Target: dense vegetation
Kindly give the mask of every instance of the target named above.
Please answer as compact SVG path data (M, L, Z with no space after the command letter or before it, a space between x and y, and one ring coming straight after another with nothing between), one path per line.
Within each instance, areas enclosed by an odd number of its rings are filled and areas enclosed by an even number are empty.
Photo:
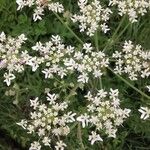
M17 124L23 119L30 119L29 113L32 111L30 100L39 97L41 103L48 105L45 94L45 90L51 93L55 93L60 95L60 100L58 102L69 101L68 111L71 111L77 115L75 118L80 115L86 113L87 105L92 105L85 97L89 91L95 95L101 88L109 92L111 88L119 90L120 107L130 109L129 117L126 117L122 125L119 126L115 138L107 136L103 131L99 133L104 141L97 141L92 146L88 138L95 126L90 125L89 127L82 128L82 119L78 118L76 122L69 124L70 132L67 136L62 136L63 142L67 145L66 149L71 150L101 150L150 150L150 122L149 118L141 119L141 114L138 110L142 107L149 107L150 103L150 93L146 87L146 86L150 85L150 78L138 76L136 81L131 80L125 72L120 75L114 72L115 64L116 60L112 57L116 50L121 53L125 41L131 40L135 45L141 44L142 48L142 51L149 52L150 46L150 10L143 16L139 15L137 21L132 23L129 19L128 15L123 15L123 17L118 14L116 5L111 7L112 13L108 22L110 30L106 33L101 32L99 29L94 33L94 36L90 36L85 33L80 31L78 22L74 23L70 18L71 15L79 12L77 1L71 0L58 0L65 8L63 13L56 13L46 9L41 20L33 21L33 7L27 7L17 11L17 4L15 0L0 0L0 33L4 32L8 38L10 36L15 38L24 33L27 39L22 45L21 48L22 51L27 50L31 56L41 57L37 51L32 50L32 47L36 45L37 42L45 43L51 40L52 35L59 35L65 44L74 46L76 51L80 51L82 49L83 43L90 43L96 50L105 52L105 55L109 57L110 62L108 67L105 66L102 70L103 75L101 77L97 78L90 74L88 82L79 79L78 77L80 73L76 70L72 74L68 69L67 75L62 78L58 75L54 73L54 78L46 79L41 71L46 67L42 63L33 71L32 65L28 64L21 73L15 73L15 80L12 81L10 86L7 86L4 80L4 75L8 68L0 68L0 92L1 96L0 103L0 150L28 150L32 141L38 140L38 137L33 134L29 134ZM58 139L54 136L51 143L51 148L42 146L43 150L51 149L55 149L56 142ZM103 6L108 5L108 0L102 0L101 2ZM0 46L0 62L3 58L1 53L2 49ZM148 57L148 63L150 64L150 61ZM123 57L126 54L122 54ZM147 67L150 69L150 65ZM86 52L81 51L85 54Z

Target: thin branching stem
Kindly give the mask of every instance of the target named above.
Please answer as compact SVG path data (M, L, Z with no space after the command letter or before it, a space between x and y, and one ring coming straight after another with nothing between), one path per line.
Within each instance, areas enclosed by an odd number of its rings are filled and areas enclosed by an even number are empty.
M114 73L114 72L109 66L108 69L112 72L121 80L133 89L146 98L150 100L150 96L149 96L134 86L129 82L122 77L118 74Z
M97 51L99 51L99 47L98 38L98 31L96 31L95 34L94 38L95 40L95 46Z
M108 41L106 44L106 45L103 50L104 52L108 47L112 46L112 43L113 45L116 40L117 39L121 36L129 25L128 23L122 31L120 35L119 33L119 36L116 38L115 38L118 32L124 21L126 17L125 15L121 20L118 26L112 36Z
M61 17L56 13L54 12L55 15L58 19L70 32L70 34L71 32L73 36L74 35L79 42L80 44L84 44L84 42L77 36L79 35L75 35L77 34L66 24L68 23L65 23Z
M81 146L81 150L85 150L85 149L82 138L81 125L82 124L78 123L77 135Z

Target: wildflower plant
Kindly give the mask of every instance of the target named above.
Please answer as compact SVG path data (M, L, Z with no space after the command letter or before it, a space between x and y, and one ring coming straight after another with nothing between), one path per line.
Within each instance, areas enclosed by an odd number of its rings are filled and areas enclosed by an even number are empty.
M141 45L134 45L132 41L126 41L123 46L123 48L121 52L116 51L113 55L112 57L117 60L116 61L115 72L120 74L124 73L128 74L129 78L132 80L138 80L138 77L147 78L150 76L150 52L148 51L143 51Z
M33 15L33 19L34 21L41 20L42 20L42 16L44 15L44 9L46 8L50 11L61 13L62 13L64 9L62 4L61 4L58 2L53 2L53 0L16 0L16 2L18 5L17 11L18 10L20 10L27 6L30 7L35 7Z
M66 144L61 141L60 138L62 136L66 136L70 133L70 129L68 125L69 124L74 122L75 120L74 118L76 114L71 112L72 111L68 112L65 113L65 111L68 107L68 103L66 102L57 102L58 96L59 95L48 93L46 98L48 103L48 105L40 103L39 99L38 97L33 100L30 100L30 106L33 110L30 114L30 119L28 120L23 120L19 123L16 123L26 130L30 134L37 134L39 138L39 140L32 143L31 142L31 147L28 149L41 149L41 145L51 147L51 141L53 136L57 136L56 137L58 140L55 147L59 149L59 144L57 143L61 143L61 148L66 147Z
M150 31L141 37L140 34L146 30L145 26L149 27L149 20L141 22L149 16L150 3L149 0L101 0L81 0L75 1L59 0L16 0L14 4L14 20L5 27L0 23L5 32L0 32L0 73L2 77L0 84L0 91L4 100L0 101L0 129L8 131L15 140L21 145L21 149L26 148L30 150L43 150L52 149L56 150L75 149L96 149L128 149L129 145L133 149L137 149L137 147L132 147L132 143L129 137L141 135L142 139L144 134L150 136L149 124L150 112L149 102L150 98L150 53L148 43L145 47L146 38L149 44L149 38ZM29 16L33 16L33 20Z
M92 145L97 141L103 141L102 137L101 135L105 134L109 137L113 137L114 138L116 137L117 127L121 125L128 116L129 118L130 109L121 109L120 106L120 101L118 97L118 95L119 93L117 88L116 90L110 89L110 92L107 92L102 89L98 91L96 95L93 96L90 91L85 97L89 103L87 106L87 113L82 114L82 115L77 118L77 121L81 122L83 128L87 126L87 127L90 126L90 127L95 126L95 130L93 131L89 137L89 141L90 140Z
M19 72L19 73L23 72L24 68L24 64L26 63L27 59L28 58L24 57L26 55L26 51L22 51L21 48L22 45L27 39L24 34L22 34L16 38L11 37L7 37L3 31L0 35L0 65L0 69L4 69L8 70L4 73L4 79L5 77L4 83L5 81L8 86L11 84L11 80L15 79L15 72Z
M80 22L79 23L80 32L87 32L85 33L89 36L93 36L95 32L99 29L103 32L106 33L110 30L107 24L107 23L112 12L111 11L109 8L106 8L101 5L100 1L96 0L95 0L90 3L88 3L88 0L79 0L78 3L78 5L80 9L80 15L76 14L72 16L71 20L76 23L76 22Z
M122 16L126 14L128 15L129 19L132 23L137 22L137 18L139 17L140 14L142 16L146 14L150 7L150 3L149 0L140 0L142 1L138 0L109 0L109 5L112 6L117 6L119 15Z

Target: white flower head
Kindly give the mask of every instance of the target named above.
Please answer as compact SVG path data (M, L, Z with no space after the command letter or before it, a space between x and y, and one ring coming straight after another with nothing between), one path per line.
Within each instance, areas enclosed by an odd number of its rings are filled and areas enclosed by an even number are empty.
M5 73L4 76L5 80L3 81L6 82L7 86L10 86L11 83L12 82L10 81L15 79L15 75L9 72L10 73Z
M56 150L64 150L67 145L61 141L60 141L56 143L58 145L55 146Z
M41 150L41 146L39 142L33 141L35 142L31 143L31 145L29 149L30 150Z
M92 131L90 136L89 134L89 141L91 141L91 145L92 145L97 141L103 141L103 140L100 136L100 135L93 131Z
M142 107L139 109L137 110L141 113L141 117L140 118L144 120L148 119L150 116L150 109L147 107Z
M82 127L85 128L83 127L88 126L89 120L89 114L88 116L85 112L85 114L78 117L77 116L77 121L81 122L82 123Z

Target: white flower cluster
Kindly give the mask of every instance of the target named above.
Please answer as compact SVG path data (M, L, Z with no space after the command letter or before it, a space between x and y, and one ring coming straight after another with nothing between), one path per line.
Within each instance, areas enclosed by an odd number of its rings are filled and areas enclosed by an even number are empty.
M119 15L122 16L126 14L129 16L129 20L133 23L133 22L137 22L138 17L139 15L143 16L146 12L147 14L147 12L150 7L150 1L148 0L109 0L109 5L116 6L118 7Z
M91 46L91 44L89 43L85 43L83 46L82 52L80 51L75 52L74 55L70 58L65 60L65 65L68 69L72 69L73 68L81 74L78 77L78 82L87 83L90 75L96 78L102 76L104 72L106 67L107 67L109 63L109 59L106 57L105 53L101 52L102 51L95 52Z
M32 143L30 149L28 150L40 150L42 145L46 146L51 147L51 142L54 136L58 141L55 146L56 150L63 150L66 145L66 144L61 141L61 136L67 136L70 132L69 124L73 123L75 120L74 118L76 114L71 112L67 112L68 104L67 102L57 102L58 96L57 94L52 94L48 93L47 96L47 103L49 104L42 104L38 98L33 99L35 100L30 100L30 108L31 106L33 110L30 114L30 119L28 120L21 120L21 122L17 123L17 124L23 128L28 131L29 134L37 135L39 138L39 140Z
M120 105L120 101L118 97L119 91L118 93L118 89L114 90L112 89L111 88L109 92L107 92L102 89L100 90L99 90L97 94L93 96L90 91L86 96L85 96L89 102L89 104L87 107L87 113L84 114L78 117L77 120L78 121L82 123L83 128L87 126L94 126L96 130L91 133L93 134L89 136L89 140L91 141L91 145L92 144L97 141L102 141L102 139L99 134L102 133L104 133L109 136L107 137L111 137L115 138L116 137L117 127L121 125L128 116L129 118L130 109L121 109Z
M90 43L85 43L81 49L77 50L76 48L69 45L67 47L64 43L63 45L62 39L58 35L56 36L52 36L51 40L50 41L43 44L41 42L37 42L35 46L32 47L32 50L35 51L34 56L29 55L27 51L22 51L20 50L22 45L25 41L26 39L24 35L23 34L15 38L10 37L6 38L5 34L3 32L0 36L0 49L0 69L5 68L9 71L4 74L4 78L5 78L4 82L6 82L8 87L11 83L11 80L15 79L15 77L14 73L16 72L20 72L24 71L25 66L29 66L31 67L33 72L35 72L40 66L40 70L42 67L42 73L44 73L46 79L48 78L52 78L56 75L60 77L61 79L68 75L72 74L73 73L77 75L77 80L78 82L87 83L91 75L96 78L100 77L104 74L105 70L109 63L109 59L106 57L105 53L101 52L102 51L95 52L95 50L91 45Z
M75 52L74 51L74 47L70 46L66 46L62 43L62 39L58 35L56 36L52 36L51 40L50 41L43 44L41 42L37 42L35 46L32 47L32 50L37 51L40 55L39 59L44 60L40 62L43 63L44 63L44 69L41 71L45 74L45 78L53 78L55 74L56 75L60 76L62 78L68 74L69 73L67 69L64 65L64 59L67 57L71 57L71 53ZM39 61L38 61L36 66L39 66ZM35 65L31 64L29 64L33 67Z
M34 6L35 7L34 11L33 18L34 21L41 20L42 20L42 16L44 15L44 9L47 8L48 8L48 10L58 13L62 13L64 10L64 9L63 5L58 2L53 2L53 0L16 0L16 2L18 5L18 6L17 10L21 10L22 8L26 6L30 7Z
M39 59L45 64L46 68L44 68L42 72L45 74L45 78L53 78L55 74L56 75L60 76L62 78L67 75L69 74L78 72L79 73L78 78L78 82L87 83L89 78L90 74L95 77L100 77L103 73L103 72L108 65L109 64L109 60L102 51L97 52L93 52L93 46L92 48L90 43L85 43L80 51L71 46L65 46L62 42L61 38L57 35L58 36L52 36L51 41L47 42L43 45L40 41L34 47L33 45L32 49L39 52L41 57ZM35 65L38 66L39 64ZM36 62L39 63L39 62L40 61Z
M4 75L5 80L3 81L9 86L11 84L11 80L15 79L15 77L14 73L17 72L22 72L24 69L24 63L27 61L26 58L25 56L24 58L25 52L21 51L21 47L22 45L27 39L24 34L22 34L16 38L13 38L9 36L7 38L4 32L3 31L0 35L0 69L4 69L4 67L7 71Z
M80 33L85 31L87 35L92 36L93 36L96 30L100 28L104 33L105 33L110 30L108 27L108 25L106 24L109 19L111 13L112 13L110 9L108 8L104 8L101 5L99 0L92 0L92 1L89 5L88 0L79 0L78 3L78 4L80 8L80 12L79 16L78 14L73 15L71 19L72 19L73 22L79 22Z
M149 77L150 75L150 51L144 51L140 45L136 45L136 46L131 42L133 41L126 41L124 44L122 52L115 51L115 52L112 57L116 59L115 65L116 64L114 71L115 69L115 72L120 74L124 73L128 74L129 78L132 80L137 80L140 75L143 78Z
M142 107L138 110L141 114L141 117L140 118L144 120L149 119L150 117L150 109L147 107Z

